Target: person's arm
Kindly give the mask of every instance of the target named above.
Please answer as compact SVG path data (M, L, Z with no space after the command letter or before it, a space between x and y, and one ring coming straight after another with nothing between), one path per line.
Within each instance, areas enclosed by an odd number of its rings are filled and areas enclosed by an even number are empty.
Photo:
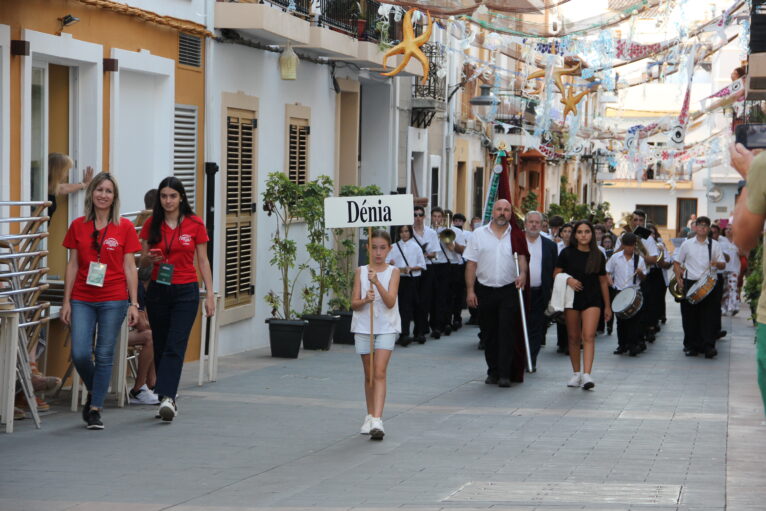
M604 317L605 321L610 321L612 314L611 305L609 291L609 286L608 282L607 275L599 275L599 282L602 294L604 305Z
M60 315L62 322L67 325L70 325L71 315L71 296L78 269L78 253L77 249L69 249L69 259L66 266L65 275L64 295Z
M364 298L360 297L361 290L360 275L360 268L356 268L354 278L354 282L351 300L351 308L356 311L362 309L365 305L374 301L374 290L370 288L367 294Z
M747 185L741 192L735 205L734 218L732 225L732 241L741 251L748 252L756 246L763 231L766 214L752 212L748 206L749 191ZM754 153L748 150L741 144L735 144L730 149L732 165L744 179L748 180L750 186L750 169L754 159ZM753 175L757 181L760 176Z
M138 282L137 269L135 263L135 257L133 253L128 252L124 254L124 261L123 266L127 284L129 297L128 318L128 325L132 327L138 322L138 309L137 288Z
M68 194L82 190L85 190L92 179L94 171L91 166L87 166L84 171L82 181L79 183L61 183L57 186L56 193L58 195L63 195Z
M476 261L467 260L465 270L466 296L467 306L474 308L478 307L478 300L475 293L476 271Z
M519 269L519 276L517 277L515 282L517 289L523 289L526 284L526 280L528 272L528 268L527 257L524 255L518 255Z
M716 246L716 250L712 250L715 256L715 261L713 265L716 269L721 270L725 269L726 263L723 257L722 258L723 253L720 245L718 243Z
M679 261L674 261L673 266L674 264L674 271L677 283L678 289L683 290L684 288L684 280L682 276L683 272L681 264Z
M199 268L205 288L207 292L205 302L206 315L210 317L214 315L216 311L215 297L214 295L212 274L210 264L207 255L207 242L196 244L196 255Z

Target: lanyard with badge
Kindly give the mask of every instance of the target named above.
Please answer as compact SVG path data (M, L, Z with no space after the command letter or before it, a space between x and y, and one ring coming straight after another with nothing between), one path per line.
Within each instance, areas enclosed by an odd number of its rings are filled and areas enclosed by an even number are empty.
M97 251L97 261L90 262L88 274L86 280L86 284L97 287L103 287L106 275L107 265L99 260L104 240L108 231L109 223L104 227L101 237L101 241L97 241L98 231L96 228L94 219L94 244Z
M169 263L168 260L172 247L174 241L181 229L182 221L179 221L176 228L170 238L169 243L167 238L163 232L163 240L165 245L165 249L164 253L165 257L165 262L159 264L156 281L158 284L167 285L171 285L174 271L174 265Z

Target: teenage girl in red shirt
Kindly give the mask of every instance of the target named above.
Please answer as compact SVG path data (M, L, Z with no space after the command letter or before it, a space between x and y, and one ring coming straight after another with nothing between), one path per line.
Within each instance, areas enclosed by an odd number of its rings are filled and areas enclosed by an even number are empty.
M134 256L141 248L132 221L119 217L119 191L115 180L109 173L99 173L87 186L85 202L85 216L74 219L62 244L69 249L69 258L65 274L65 291L60 317L63 322L71 327L72 360L88 391L88 397L82 413L88 429L103 429L101 412L111 377L115 344L127 310L129 326L136 323L138 316L137 289L137 273ZM94 350L93 336L98 324L98 331Z
M155 203L152 216L144 223L140 236L143 244L142 260L153 264L152 278L146 293L146 306L153 337L157 385L154 390L160 399L158 418L166 422L172 421L177 414L176 397L189 336L199 308L199 286L194 261L195 255L207 292L204 311L208 317L215 313L211 268L207 256L208 238L204 222L192 212L183 184L178 178L170 176L162 180L158 187L158 199Z

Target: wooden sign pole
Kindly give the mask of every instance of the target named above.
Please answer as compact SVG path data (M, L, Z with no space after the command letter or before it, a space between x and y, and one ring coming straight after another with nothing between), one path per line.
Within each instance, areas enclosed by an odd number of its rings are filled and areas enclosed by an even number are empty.
M370 336L369 340L370 344L370 350L369 369L368 384L372 387L374 364L374 302L370 304ZM370 270L371 260L371 244L372 228L368 226L368 271Z

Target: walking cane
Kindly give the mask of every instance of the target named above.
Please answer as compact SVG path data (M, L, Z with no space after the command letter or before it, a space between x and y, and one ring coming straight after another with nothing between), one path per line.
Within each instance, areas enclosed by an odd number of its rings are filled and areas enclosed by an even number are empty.
M524 305L523 288L517 288L519 296L520 312L522 320L524 340L525 346L527 367L527 371L531 373L533 368L528 337L528 330L526 318L526 313ZM514 252L514 257L516 273L517 278L520 274L519 269L518 254Z
M373 377L374 359L374 328L373 330L374 322L374 302L370 304L370 336L369 340L370 346L369 372L368 379L368 385L372 386ZM369 272L371 261L371 240L372 228L368 226L368 270Z

